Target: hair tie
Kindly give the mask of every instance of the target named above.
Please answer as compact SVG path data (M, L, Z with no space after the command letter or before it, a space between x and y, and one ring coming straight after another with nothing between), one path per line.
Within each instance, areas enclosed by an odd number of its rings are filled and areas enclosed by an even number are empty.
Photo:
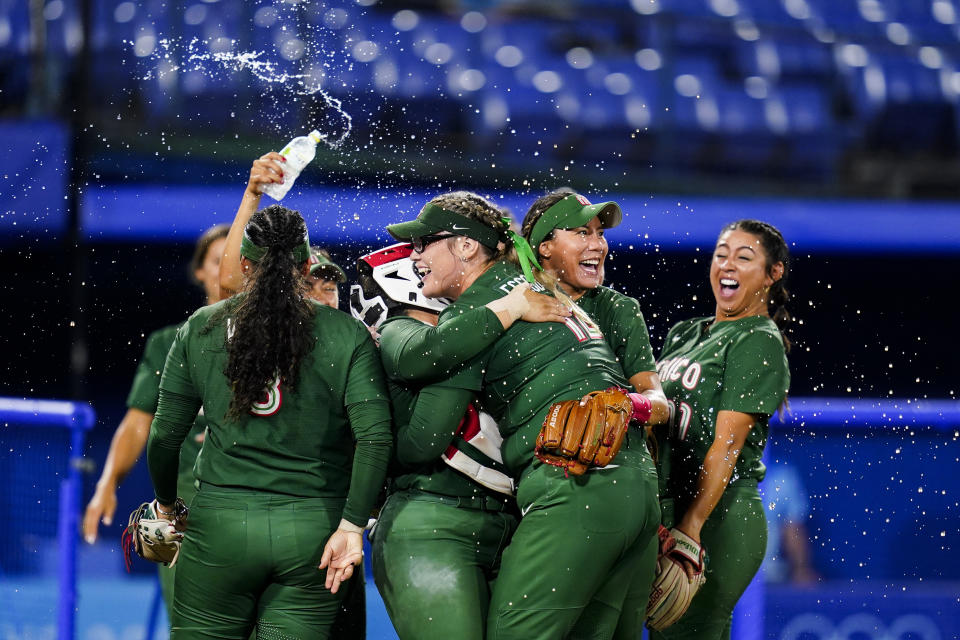
M535 280L532 269L535 268L542 271L542 267L538 262L535 254L531 247L525 238L512 230L508 229L506 232L507 236L516 250L521 268L527 281L532 284Z

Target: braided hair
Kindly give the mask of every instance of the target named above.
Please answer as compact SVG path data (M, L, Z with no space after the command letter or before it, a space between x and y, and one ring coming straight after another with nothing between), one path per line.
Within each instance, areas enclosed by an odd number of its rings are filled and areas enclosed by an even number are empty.
M232 395L227 418L238 419L245 415L255 403L261 402L277 377L291 390L296 387L301 363L312 351L315 341L312 330L315 305L307 298L308 284L299 271L302 266L294 257L293 250L304 243L307 233L304 221L299 213L279 205L272 205L254 214L244 230L252 242L267 251L250 272L241 295L231 313L233 330L227 341L228 360L225 373L231 385Z
M768 312L780 331L787 354L790 350L791 343L786 334L793 318L785 306L790 300L790 295L786 287L786 283L789 272L789 248L780 231L772 225L761 221L749 219L743 219L726 225L721 231L721 235L729 231L740 230L755 236L759 239L766 255L767 275L772 275L772 266L780 261L784 267L782 277L771 285L768 294Z
M494 230L501 236L505 236L508 226L503 220L504 212L494 204L485 198L475 193L467 191L456 191L440 195L432 199L430 203L452 212L460 214L469 219L478 221ZM502 244L496 251L480 243L480 250L486 262L495 261L503 257L506 251Z

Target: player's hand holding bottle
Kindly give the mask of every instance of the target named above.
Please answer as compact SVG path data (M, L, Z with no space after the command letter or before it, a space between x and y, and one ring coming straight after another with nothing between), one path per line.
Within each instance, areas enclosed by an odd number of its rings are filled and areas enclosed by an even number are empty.
M287 160L278 152L268 152L256 160L252 165L247 187L247 193L258 197L263 194L266 186L270 184L284 184L284 164Z

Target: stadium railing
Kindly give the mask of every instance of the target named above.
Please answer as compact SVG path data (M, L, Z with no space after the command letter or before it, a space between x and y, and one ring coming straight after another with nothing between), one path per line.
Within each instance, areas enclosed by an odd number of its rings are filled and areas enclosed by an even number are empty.
M12 475L32 469L41 472L46 478L28 478L18 485L7 481L8 494L1 503L0 516L10 525L9 538L0 551L0 573L29 574L32 562L22 555L37 555L46 534L50 533L51 518L37 513L49 508L53 499L43 500L44 494L52 493L43 481L59 478L55 523L58 591L56 620L57 636L60 640L73 639L77 596L76 585L76 561L82 478L85 463L83 452L86 434L95 423L95 412L88 404L67 401L2 397L0 401L0 423L4 427L0 440L0 459L4 472ZM44 433L36 439L17 433L25 429ZM61 435L64 430L69 433L65 443ZM61 432L60 436L50 434L50 429ZM19 491L12 490L16 486L22 487ZM18 527L18 523L31 523Z

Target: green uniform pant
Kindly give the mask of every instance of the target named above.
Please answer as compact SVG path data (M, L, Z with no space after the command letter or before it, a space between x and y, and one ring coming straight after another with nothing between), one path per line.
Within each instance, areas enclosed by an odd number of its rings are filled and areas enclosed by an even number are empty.
M501 572L493 587L487 630L487 640L504 640L538 638L639 638L644 618L639 609L646 604L655 568L659 514L656 474L625 466L587 472L582 476L566 476L563 470L535 461L521 480L517 498L523 517L508 547L503 554Z
M401 491L391 495L382 510L372 539L373 570L376 583L398 635L403 640L482 640L489 602L489 582L497 573L500 555L516 526L517 518L492 499L459 499L425 492Z
M255 626L260 640L280 640L306 638L327 639L345 590L332 595L324 586L325 572L317 570L324 545L340 521L344 499L301 498L203 485L192 502L188 525L176 570L171 636L176 640L203 638L247 640Z
M767 526L762 503L756 486L729 487L701 530L701 542L706 552L706 582L694 598L688 610L679 621L664 631L651 633L651 640L675 640L686 639L709 640L728 640L730 636L733 609L760 567L766 551ZM678 522L683 512L678 511Z
M189 435L181 452L181 472L178 478L178 495L186 504L190 505L197 492L193 475L193 462L196 458L200 443L196 441L197 433L202 433L202 429L198 431L196 425ZM165 605L168 621L172 620L173 606L173 594L176 570L177 564L170 568L158 564L158 572L163 600ZM192 460L185 467L184 460ZM193 442L192 446L188 447L187 444Z

